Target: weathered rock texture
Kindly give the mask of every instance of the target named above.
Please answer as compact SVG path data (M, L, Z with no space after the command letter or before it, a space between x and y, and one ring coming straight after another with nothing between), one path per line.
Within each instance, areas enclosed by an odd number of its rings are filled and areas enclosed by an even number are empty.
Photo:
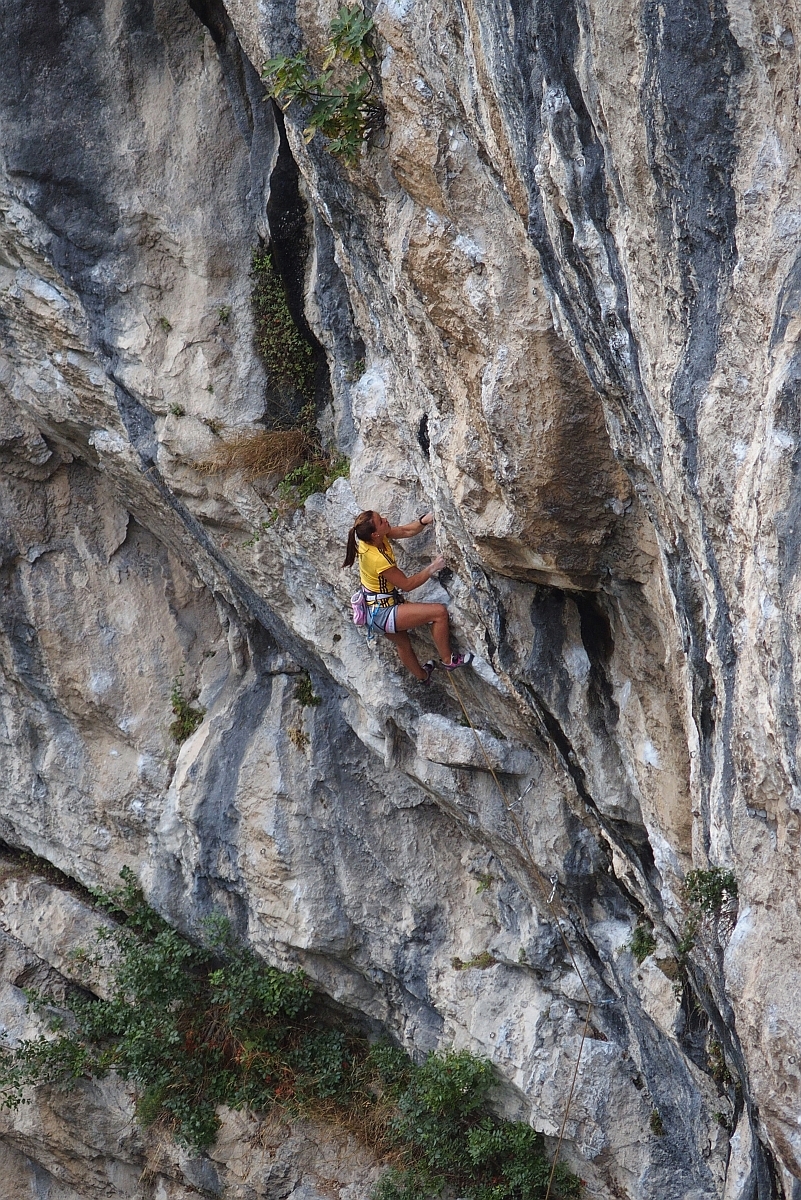
M454 1043L491 1056L508 1087L505 1104L554 1136L563 1117L588 1005L578 970L594 1002L566 1130L565 1153L595 1197L640 1200L797 1200L801 1194L801 924L799 920L799 544L801 217L796 6L751 0L490 0L379 0L374 35L385 120L353 170L302 138L302 114L287 113L285 134L257 79L266 56L324 42L334 0L106 4L49 2L3 6L1 303L2 307L2 839L33 850L85 884L109 884L130 863L156 907L187 930L217 906L268 960L301 965L333 997L420 1052ZM351 477L271 523L273 480L203 472L221 436L255 430L277 402L252 347L249 266L253 246L272 238L297 313L324 352L331 384L319 380L320 430L351 459ZM345 616L352 581L339 567L346 530L361 505L406 521L430 504L452 573L430 595L448 598L458 638L481 656L475 671L419 690L385 643L370 651ZM124 1095L109 1084L64 1109L47 1096L3 1132L2 1171L12 1195L131 1196L142 1155ZM371 1167L327 1172L319 1162L349 1156L311 1134L250 1192L233 1179L248 1131L229 1124L209 1169L231 1196L316 1196L305 1170L351 1200L368 1194ZM686 917L683 875L713 863L735 870L740 912L704 925L683 977L675 960ZM63 970L30 911L8 937L4 1024L26 1029L18 979L34 957ZM179 754L168 737L170 688L180 670L207 714ZM207 1184L167 1165L145 1195L177 1197ZM654 922L657 952L638 967L626 945L639 918ZM322 705L303 708L295 696L299 672L309 671ZM409 564L436 552L432 535L408 546ZM481 735L472 743L453 684Z

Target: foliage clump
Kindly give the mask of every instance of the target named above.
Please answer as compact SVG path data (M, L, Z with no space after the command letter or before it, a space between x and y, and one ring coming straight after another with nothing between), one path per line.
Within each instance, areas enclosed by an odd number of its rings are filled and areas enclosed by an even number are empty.
M254 250L252 261L253 290L251 298L254 321L254 335L256 348L274 385L292 388L308 400L313 391L315 367L313 349L297 326L290 311L284 284L275 266L271 249Z
M717 918L726 902L736 900L738 893L736 877L730 869L714 867L709 869L699 869L688 872L685 880L684 891L688 904L688 911L678 948L680 955L686 955L693 949L702 921L706 917Z
M303 464L313 445L307 427L285 429L263 429L250 433L242 433L225 440L212 459L200 465L200 469L211 474L230 469L240 470L246 480L251 481L269 475L279 473L283 476Z
M83 1078L99 1078L111 1070L135 1085L137 1120L145 1126L158 1121L181 1143L198 1151L213 1145L218 1128L217 1105L263 1111L279 1104L289 1115L311 1115L337 1121L396 1164L377 1184L376 1200L418 1200L448 1191L467 1200L543 1200L550 1171L541 1135L525 1124L497 1120L486 1108L494 1077L490 1062L463 1051L429 1055L419 1067L399 1048L382 1042L374 1046L324 1008L301 971L284 972L259 962L252 953L234 943L225 920L208 920L203 945L189 943L146 905L132 870L124 868L122 887L95 900L115 918L112 929L98 932L98 938L111 943L112 976L108 999L89 998L77 988L66 1010L39 996L35 1003L57 1014L50 1033L0 1053L0 1105L13 1109L26 1100L29 1086L46 1083L67 1089ZM580 1182L561 1167L556 1168L554 1197L577 1197Z
M294 427L282 429L264 429L251 433L244 433L225 440L211 460L201 464L201 469L209 474L231 469L240 470L249 482L269 475L282 474L277 490L282 510L295 508L313 494L325 491L337 478L349 476L350 462L345 456L328 453L323 448L315 425L313 404L309 403L302 410Z
M736 877L731 870L717 867L706 870L693 870L688 873L685 880L685 892L690 904L703 912L711 914L719 912L727 897L736 898L738 894Z
M278 56L266 61L262 71L269 93L285 111L294 103L303 108L306 123L303 133L307 145L318 132L328 139L327 151L353 166L356 162L371 126L380 117L381 108L371 97L374 86L369 65L375 54L369 38L375 24L357 5L340 7L329 28L329 40L325 50L320 74L313 74L306 50L290 56Z
M487 1112L487 1099L495 1079L490 1062L464 1051L430 1054L421 1066L414 1066L401 1052L387 1046L377 1064L384 1090L397 1104L389 1125L392 1133L404 1150L402 1163L383 1176L376 1189L375 1200L410 1200L439 1195L446 1189L465 1200L541 1200L545 1196L551 1168L544 1151L543 1136L524 1123L500 1121ZM570 1197L579 1195L579 1181L562 1167L556 1168L552 1197Z
M311 679L307 672L302 672L299 677L294 690L294 697L303 708L308 706L315 707L321 704L321 697L315 693Z
M454 969L458 971L473 969L484 970L496 965L497 961L488 950L484 950L466 961L458 957L452 958L451 963Z
M720 1090L733 1083L733 1079L726 1062L724 1049L721 1043L714 1036L708 1040L707 1049L707 1066L710 1073Z
M653 1109L650 1118L649 1123L651 1131L655 1136L661 1137L665 1136L666 1131L664 1125L661 1115L657 1109Z
M641 965L647 957L654 953L657 944L652 928L640 922L633 931L629 944L629 948L637 962Z
M314 494L326 491L337 478L348 477L350 469L349 460L344 456L335 454L330 456L323 455L310 458L288 472L279 485L278 491L281 501L286 505L297 507Z
M171 706L174 718L169 727L169 732L176 744L181 744L191 736L202 722L206 710L196 706L192 703L192 698L186 696L183 689L183 667L173 683L170 698Z
M302 432L304 439L303 459L291 467L277 486L279 505L273 515L274 519L300 506L312 495L326 491L337 478L349 476L350 461L344 456L326 451L322 444L315 422L314 408L311 403L306 405L299 415L297 429Z

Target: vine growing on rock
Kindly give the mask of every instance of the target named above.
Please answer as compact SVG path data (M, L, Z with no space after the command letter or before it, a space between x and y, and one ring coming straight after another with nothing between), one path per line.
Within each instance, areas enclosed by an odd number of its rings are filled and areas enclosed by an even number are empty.
M379 118L382 109L371 97L374 87L368 63L376 56L369 39L375 23L356 5L340 7L329 28L329 36L320 73L314 74L309 63L307 50L288 56L277 56L265 62L262 72L270 94L285 112L293 103L303 108L306 123L303 133L307 145L318 132L328 139L327 151L351 165L356 163L372 124ZM348 72L346 67L357 68L357 73Z
M311 347L298 328L291 314L283 282L274 264L272 251L267 249L254 250L252 260L253 289L251 298L254 321L256 346L273 383L294 389L308 400L312 394L314 379L314 355Z
M218 1105L264 1111L279 1106L290 1116L314 1116L339 1123L395 1164L376 1185L376 1200L421 1200L448 1192L470 1200L544 1200L550 1168L541 1136L526 1124L499 1120L486 1106L495 1079L490 1062L463 1051L429 1055L419 1067L400 1049L386 1043L371 1046L360 1032L326 1008L302 971L284 972L266 965L233 941L226 922L216 917L206 923L203 945L184 939L145 903L133 872L125 868L122 887L95 900L115 919L110 930L98 931L103 960L112 964L108 999L98 999L75 987L67 1009L45 996L29 995L30 1003L50 1017L50 1032L0 1052L0 1104L13 1109L27 1100L31 1086L46 1083L63 1089L113 1071L136 1087L136 1115L143 1127L157 1122L183 1144L199 1152L213 1145L219 1124ZM579 1181L560 1166L552 1196L577 1196ZM99 961L97 952L75 961Z

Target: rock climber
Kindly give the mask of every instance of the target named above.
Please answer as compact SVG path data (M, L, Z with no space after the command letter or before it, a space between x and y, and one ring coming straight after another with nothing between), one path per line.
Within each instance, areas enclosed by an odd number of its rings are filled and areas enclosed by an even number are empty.
M359 514L348 535L344 567L352 566L358 553L360 577L368 608L371 629L379 628L396 645L401 662L419 680L427 685L436 666L432 659L421 666L406 631L431 624L435 644L442 660L441 664L446 671L469 665L473 660L473 654L451 653L448 611L442 603L409 603L400 590L409 591L417 588L446 566L445 559L440 555L416 574L407 577L397 565L390 539L408 538L418 535L428 526L433 524L433 513L425 513L417 520L406 525L391 527L388 520L372 509Z

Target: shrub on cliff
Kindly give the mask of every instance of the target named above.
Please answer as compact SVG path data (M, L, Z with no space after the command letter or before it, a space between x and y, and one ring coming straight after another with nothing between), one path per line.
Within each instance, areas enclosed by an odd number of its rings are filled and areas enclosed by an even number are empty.
M291 1115L314 1115L342 1124L397 1164L378 1184L377 1200L432 1196L450 1188L469 1200L543 1200L550 1171L541 1136L525 1124L500 1121L486 1109L494 1077L490 1063L465 1051L432 1054L418 1067L398 1048L384 1044L371 1047L362 1035L328 1011L301 971L284 972L259 962L251 952L234 944L224 920L207 921L204 945L194 945L181 936L145 904L132 871L125 869L122 888L97 900L115 919L114 928L97 933L114 953L109 999L89 998L76 987L67 1011L45 997L29 994L30 1002L51 1017L51 1036L29 1040L0 1054L0 1104L13 1109L28 1099L31 1085L48 1084L65 1088L112 1071L136 1085L136 1115L143 1126L158 1122L171 1129L178 1141L198 1151L211 1146L217 1134L219 1105L266 1110L278 1104ZM576 1196L579 1182L560 1168L553 1196Z
M352 165L356 163L370 127L380 116L381 108L371 97L374 86L368 63L376 56L369 40L374 22L356 5L340 7L329 28L329 40L324 52L321 73L313 74L305 50L291 56L276 56L265 63L262 73L270 93L285 111L294 103L303 108L306 124L302 134L308 144L318 132L326 138L328 151ZM358 68L356 73L348 72L348 67Z

